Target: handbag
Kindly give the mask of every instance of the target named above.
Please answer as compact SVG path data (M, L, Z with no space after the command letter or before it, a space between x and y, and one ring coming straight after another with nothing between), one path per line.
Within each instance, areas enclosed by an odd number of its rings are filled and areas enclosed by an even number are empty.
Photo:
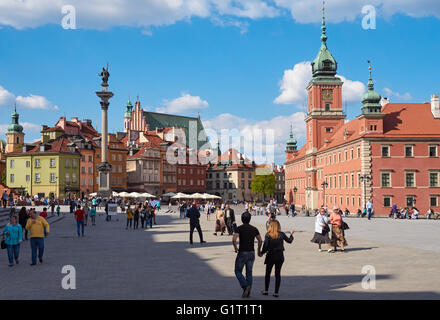
M343 221L342 222L342 230L348 230L349 228L348 224Z
M326 233L330 232L330 229L328 225L325 225L322 229L322 234L326 234Z
M1 242L1 249L6 249L6 246L7 248L4 238Z

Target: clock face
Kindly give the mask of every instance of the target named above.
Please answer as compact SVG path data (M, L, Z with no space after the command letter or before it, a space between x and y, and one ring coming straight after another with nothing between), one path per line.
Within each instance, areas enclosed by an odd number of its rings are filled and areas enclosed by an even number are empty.
M324 100L332 100L333 96L332 93L334 92L331 90L326 89L322 91L322 96Z

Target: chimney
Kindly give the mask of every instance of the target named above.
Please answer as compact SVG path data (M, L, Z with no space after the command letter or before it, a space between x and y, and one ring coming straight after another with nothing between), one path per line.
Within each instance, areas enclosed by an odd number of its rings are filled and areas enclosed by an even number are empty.
M439 99L439 94L435 94L431 96L431 111L435 119L436 117L436 119L440 118L440 114Z

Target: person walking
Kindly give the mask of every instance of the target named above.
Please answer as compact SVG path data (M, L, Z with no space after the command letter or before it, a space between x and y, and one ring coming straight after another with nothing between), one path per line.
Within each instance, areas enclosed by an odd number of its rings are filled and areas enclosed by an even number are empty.
M197 229L199 235L200 241L200 243L205 243L207 242L203 240L203 236L202 231L200 225L200 213L198 208L197 207L197 203L195 200L192 205L189 209L187 215L190 221L190 234L189 236L190 244L193 244L193 235L194 229Z
M225 209L225 224L227 228L228 234L231 235L233 234L233 223L235 223L235 217L234 210L230 208L230 204L226 204Z
M4 190L4 193L2 195L2 199L3 207L5 208L7 207L8 195L6 190Z
M27 221L29 218L28 212L27 211L25 207L22 207L20 211L18 216L19 224L21 225L22 229L24 232L25 240L28 240L28 230L25 229L27 222Z
M51 209L51 216L54 216L55 208L55 200L54 199L52 200L51 201L50 205Z
M75 218L77 223L77 232L79 238L82 234L82 237L84 237L84 226L85 212L81 207L79 204L77 207L77 209L74 213ZM80 226L81 228L81 235L80 232Z
M140 207L136 206L134 212L134 217L133 215L134 220L134 224L133 229L138 229L140 215L139 208Z
M146 229L149 224L150 228L152 228L153 221L152 220L152 215L153 207L149 204L147 205L146 214L146 227L145 225Z
M59 217L61 208L60 207L59 202L56 209L57 213L58 218Z
M90 215L92 226L95 226L96 225L95 220L96 222L96 206L92 206L92 208L90 210Z
M9 223L5 226L3 232L3 236L7 249L8 259L10 267L14 266L14 258L17 265L19 263L19 259L20 245L23 240L23 236L21 224L17 224L17 216L12 216Z
M226 228L224 218L225 214L223 210L222 210L220 206L217 206L216 215L216 222L214 235L217 236L217 232L221 232L221 237L225 231Z
M144 229L144 225L146 220L146 207L144 204L141 209L140 207L140 213L141 225L142 229Z
M274 265L275 267L275 288L273 296L275 297L279 297L279 290L281 282L281 269L284 262L284 247L283 242L292 243L294 230L290 230L290 237L288 238L285 233L281 231L281 227L279 221L273 219L270 224L266 234L262 250L259 256L262 257L266 253L267 253L264 264L266 265L265 280L265 288L262 292L263 295L268 295L268 291L270 282L270 276Z
M85 214L84 217L85 217L85 221L84 225L87 226L89 214L90 214L90 209L87 202L86 202L83 208Z
M367 202L366 207L368 215L368 220L371 220L371 218L373 211L373 204L371 200L371 199Z
M241 216L242 225L236 228L236 232L233 237L233 245L234 249L237 254L235 261L234 271L242 289L243 289L242 298L246 298L249 297L251 291L253 279L252 274L253 265L255 260L255 252L254 245L255 237L258 241L258 255L261 255L262 239L257 228L251 225L250 226L251 214L246 210ZM243 275L243 268L246 267L246 279ZM237 247L237 240L239 240L239 247Z
M328 219L325 214L326 214L325 210L324 208L320 208L319 212L316 216L315 219L315 231L314 236L311 241L313 243L317 243L319 248L318 249L319 253L323 251L321 247L321 246L324 242L328 247L328 252L333 252L330 245L331 241L329 237L329 235L330 229L328 225L329 223Z
M37 250L38 252L38 256L40 263L43 263L44 245L44 237L49 235L50 227L48 222L43 218L37 215L36 210L31 210L31 217L27 220L26 229L30 231L30 237L31 253L32 251L31 257L32 261L31 266L36 265L37 261Z
M129 225L131 229L132 225L133 217L133 212L130 205L129 204L127 211L127 219L126 230L128 230Z
M341 216L339 208L335 206L329 220L332 226L332 236L331 241L334 248L334 251L337 251L337 247L341 247L341 251L345 253L345 246L347 246L347 244L344 233L342 216Z
M47 220L47 215L48 217L47 213L47 209L48 208L44 207L42 212L40 213L40 217L41 217Z

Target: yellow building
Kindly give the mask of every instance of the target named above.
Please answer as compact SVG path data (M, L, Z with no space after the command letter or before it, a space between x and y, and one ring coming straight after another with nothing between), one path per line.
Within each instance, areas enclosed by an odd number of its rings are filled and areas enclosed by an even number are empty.
M80 154L74 145L63 135L53 140L49 140L45 137L40 141L34 144L24 144L21 148L10 153L6 154L6 183L8 187L13 188L22 189L26 193L30 195L39 195L39 197L52 197L61 199L79 197L80 185Z

